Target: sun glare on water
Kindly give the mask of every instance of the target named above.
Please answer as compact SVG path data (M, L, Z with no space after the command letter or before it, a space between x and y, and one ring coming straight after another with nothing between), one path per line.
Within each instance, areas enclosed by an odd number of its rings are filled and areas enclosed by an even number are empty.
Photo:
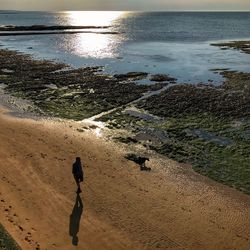
M67 12L69 23L71 25L93 26L108 26L112 25L112 22L122 16L125 12L119 11L69 11L71 12Z
M94 33L81 33L71 36L70 41L66 41L65 45L69 47L75 54L83 57L102 58L111 58L115 56L115 51L118 45L119 40L116 34L98 34L98 32L111 31L113 23L120 17L125 14L125 12L109 11L73 11L71 12L67 12L67 16L69 25L86 26L111 26L111 28L105 29L96 29L86 30Z

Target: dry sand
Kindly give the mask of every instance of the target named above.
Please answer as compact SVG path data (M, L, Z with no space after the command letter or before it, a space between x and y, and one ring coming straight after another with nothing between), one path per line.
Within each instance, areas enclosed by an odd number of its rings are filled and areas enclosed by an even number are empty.
M12 235L23 249L85 249L89 250L96 249L193 249L237 249L241 250L250 249L250 196L244 194L194 173L190 167L180 165L164 157L152 156L149 165L153 169L151 173L141 172L135 164L124 159L125 150L114 145L118 145L96 137L90 132L79 133L68 122L21 119L10 117L1 108L0 118L0 221ZM76 186L71 174L71 166L76 156L81 156L84 163L85 177L83 192L80 196L83 203L82 214L81 207L74 208L76 197ZM79 220L78 246L73 246L69 232L77 233Z

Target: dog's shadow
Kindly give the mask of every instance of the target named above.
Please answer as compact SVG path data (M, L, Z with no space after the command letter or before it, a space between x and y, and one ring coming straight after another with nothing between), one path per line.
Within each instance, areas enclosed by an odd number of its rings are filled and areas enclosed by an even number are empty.
M78 245L79 240L77 235L79 231L80 227L80 223L83 212L83 203L81 198L78 192L77 194L74 206L72 212L70 216L69 229L69 234L72 238L72 244L76 246Z

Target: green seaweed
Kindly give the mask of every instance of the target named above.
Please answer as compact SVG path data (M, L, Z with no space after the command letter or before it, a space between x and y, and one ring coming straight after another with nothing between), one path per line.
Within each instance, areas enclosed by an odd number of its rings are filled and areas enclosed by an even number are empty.
M130 80L119 79L105 74L101 72L101 67L89 67L77 69L71 69L66 65L44 60L35 60L26 55L12 51L4 50L0 50L0 83L6 84L5 91L15 96L32 101L36 107L42 111L46 115L77 120L80 120L129 103L141 97L145 92L162 88L162 84L146 85L139 85ZM1 75L1 71L6 72L6 68L10 73L6 73Z
M0 223L0 249L3 250L21 250L21 249L14 240L8 233Z

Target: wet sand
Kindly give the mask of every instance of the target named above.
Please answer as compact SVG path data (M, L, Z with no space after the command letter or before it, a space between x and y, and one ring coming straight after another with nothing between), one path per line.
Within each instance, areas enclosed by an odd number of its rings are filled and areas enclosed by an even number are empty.
M127 148L117 147L118 144L97 137L89 131L80 133L76 130L75 123L68 121L18 119L5 114L1 108L0 121L0 221L23 249L75 249L70 235L78 235L78 249L203 249L249 249L250 241L250 196L215 182L194 172L190 167L181 165L164 157L152 153L148 166L152 168L151 172L140 172L138 166L124 158ZM76 156L80 156L85 166L85 180L83 186L83 192L80 196L82 207L78 196L78 206L76 206L76 187L71 174L71 166Z

